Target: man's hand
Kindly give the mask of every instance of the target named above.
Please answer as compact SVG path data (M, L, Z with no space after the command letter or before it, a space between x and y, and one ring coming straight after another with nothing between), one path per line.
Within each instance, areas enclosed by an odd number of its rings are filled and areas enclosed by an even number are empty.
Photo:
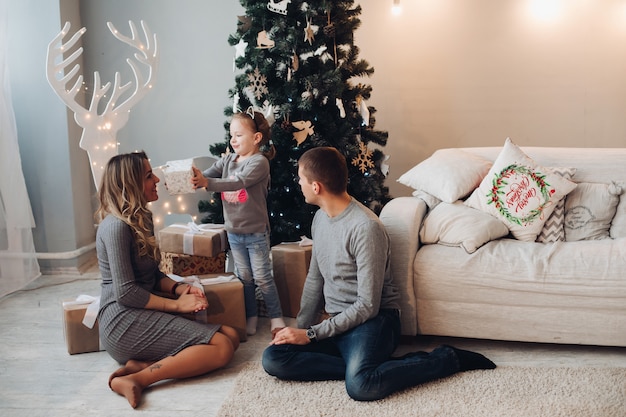
M305 345L311 343L310 339L306 336L306 329L302 329L287 327L278 332L270 343L270 345L281 345L286 344Z

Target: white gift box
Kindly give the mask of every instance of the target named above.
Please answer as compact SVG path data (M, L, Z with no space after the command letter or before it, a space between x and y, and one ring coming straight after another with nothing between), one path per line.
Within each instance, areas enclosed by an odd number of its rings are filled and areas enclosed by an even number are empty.
M179 160L173 161L169 161L161 168L165 178L166 189L170 195L185 194L195 193L191 179L193 176L192 166L194 166L194 158Z

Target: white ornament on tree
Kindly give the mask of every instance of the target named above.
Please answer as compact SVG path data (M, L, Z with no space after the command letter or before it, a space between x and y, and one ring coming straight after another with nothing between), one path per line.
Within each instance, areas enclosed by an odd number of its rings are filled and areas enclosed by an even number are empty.
M366 103L362 96L358 96L356 100L357 100L357 106L360 114L363 120L363 126L369 126L370 120L370 113Z
M239 106L240 97L238 92L236 92L233 96L233 113L237 113L242 111L241 110Z
M241 57L245 57L247 47L249 43L244 41L243 36L235 46L234 46L236 51L235 56L235 58Z
M133 84L131 81L121 86L121 77L119 72L115 73L112 93L102 112L98 113L101 99L105 97L111 86L110 81L102 87L99 73L94 71L94 91L88 108L77 102L76 97L83 85L83 74L78 75L73 85L68 90L67 86L80 70L80 65L74 62L82 55L83 48L79 47L65 59L64 54L77 44L86 29L82 28L78 31L64 44L63 39L68 33L71 26L67 21L62 30L48 45L46 74L48 82L68 108L74 111L75 122L84 129L78 146L87 151L96 188L99 188L102 172L109 159L118 153L117 133L128 121L131 108L152 88L156 75L159 58L156 34L152 34L147 25L141 20L141 25L146 39L145 43L138 39L136 27L130 20L131 38L120 34L111 22L107 22L108 28L117 39L138 50L134 55L135 60L128 58L127 61L134 75L134 89L126 99L121 99ZM148 67L147 77L140 71L138 63ZM70 71L64 70L74 63Z
M270 0L267 5L267 6L269 10L283 15L287 15L287 5L292 2L290 1L292 0L283 0L276 2L272 0Z
M343 103L341 99L340 98L336 98L336 105L339 110L341 119L346 117L346 115Z

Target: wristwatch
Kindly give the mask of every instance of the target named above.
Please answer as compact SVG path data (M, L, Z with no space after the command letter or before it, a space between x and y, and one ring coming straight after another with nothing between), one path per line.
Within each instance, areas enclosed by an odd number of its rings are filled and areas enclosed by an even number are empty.
M317 340L316 334L315 330L311 327L308 327L306 331L306 335L310 341L311 342L316 342Z

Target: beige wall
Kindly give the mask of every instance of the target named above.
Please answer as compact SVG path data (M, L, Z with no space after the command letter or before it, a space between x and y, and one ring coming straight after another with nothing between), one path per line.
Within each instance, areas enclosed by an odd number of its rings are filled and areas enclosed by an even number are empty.
M401 174L439 148L463 146L499 146L508 137L521 146L626 147L626 2L612 0L401 0L402 14L395 16L391 14L392 0L362 0L362 25L356 34L356 44L361 48L361 56L375 68L375 75L367 81L374 87L369 104L378 109L376 129L388 130L390 137L384 152L389 155L390 172L387 182L394 196L410 194L411 190L395 181ZM533 9L534 4L553 5L553 9Z

